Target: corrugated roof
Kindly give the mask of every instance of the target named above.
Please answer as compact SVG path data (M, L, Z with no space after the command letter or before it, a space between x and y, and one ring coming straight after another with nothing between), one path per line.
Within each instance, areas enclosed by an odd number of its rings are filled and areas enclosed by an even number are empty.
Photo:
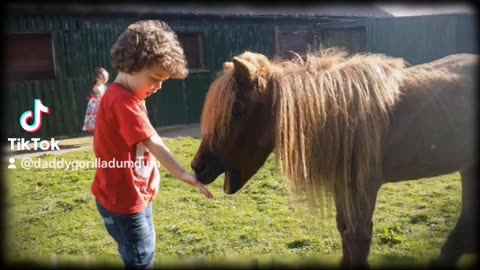
M47 5L43 4L17 5L12 4L8 7L14 11L24 11L29 10L38 13L43 13L59 11L64 12L87 13L107 12L110 13L126 13L138 15L145 14L174 14L197 15L236 16L250 16L254 17L259 16L314 17L351 17L355 18L378 17L391 17L392 15L373 5L362 4L360 5L348 5L344 4L330 5L318 5L292 6L282 5L273 7L263 6L233 5L160 5L162 4L153 5L116 4L94 5L70 3L66 4Z
M473 7L467 4L369 4L304 5L295 5L263 6L235 5L181 5L149 4L104 4L98 5L75 3L66 3L62 4L52 4L48 5L44 4L12 4L7 7L14 12L24 12L40 14L56 12L61 13L93 14L100 13L143 15L148 14L171 15L179 14L186 15L191 15L261 17L265 16L286 17L306 17L313 18L317 17L330 18L358 18L416 16L447 14L474 14L475 12Z

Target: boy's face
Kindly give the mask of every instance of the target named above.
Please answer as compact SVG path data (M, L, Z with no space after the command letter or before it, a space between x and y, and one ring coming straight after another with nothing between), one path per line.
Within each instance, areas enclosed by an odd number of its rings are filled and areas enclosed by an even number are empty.
M156 92L162 88L162 83L170 78L170 74L163 70L160 65L155 65L143 69L130 75L132 77L129 81L130 86L135 93L136 96L140 99L145 99Z

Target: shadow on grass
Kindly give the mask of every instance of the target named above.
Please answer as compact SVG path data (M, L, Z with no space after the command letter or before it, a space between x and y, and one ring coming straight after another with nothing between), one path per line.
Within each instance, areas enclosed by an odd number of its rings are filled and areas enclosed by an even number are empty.
M370 262L372 269L389 269L393 268L398 269L398 268L411 269L412 267L419 268L427 268L429 263L427 259L423 260L419 260L419 259L412 256L401 256L391 254L387 255L382 255L377 257Z
M261 268L282 269L338 269L338 260L332 258L300 256L282 256L278 255L266 256L255 256L173 256L157 257L155 263L155 269L197 269L201 268L214 269L257 269ZM123 267L119 257L100 258L76 256L71 257L65 256L58 256L56 260L48 259L34 259L26 258L19 260L12 261L7 265L23 268L37 267L50 269L65 268L75 268L88 269L92 268L99 269L122 269Z
M339 258L326 256L314 256L276 255L268 256L264 255L256 256L161 256L156 258L155 265L155 269L197 269L201 268L216 269L260 269L264 268L279 269L340 269ZM119 257L71 256L53 256L57 259L40 259L26 258L19 260L12 261L6 265L25 267L35 267L55 269L70 267L88 269L92 268L99 269L122 269L123 265ZM381 255L370 261L370 269L471 269L478 261L478 256L463 256L458 263L454 265L450 265L442 264L438 258L418 258L410 256L386 255Z
M456 263L446 262L439 257L433 257L421 258L409 256L404 256L392 255L387 255L379 256L371 262L371 269L411 269L415 268L424 269L472 269L478 262L478 256L475 256L475 254L467 254L461 257Z

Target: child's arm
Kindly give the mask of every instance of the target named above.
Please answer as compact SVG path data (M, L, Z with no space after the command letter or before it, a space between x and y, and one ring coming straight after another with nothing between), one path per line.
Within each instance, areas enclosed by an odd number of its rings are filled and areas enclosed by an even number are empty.
M154 135L147 139L144 143L145 145L163 166L178 179L197 188L204 194L209 198L213 198L213 195L191 174L186 172L182 166L178 163L169 149L164 143L160 136Z

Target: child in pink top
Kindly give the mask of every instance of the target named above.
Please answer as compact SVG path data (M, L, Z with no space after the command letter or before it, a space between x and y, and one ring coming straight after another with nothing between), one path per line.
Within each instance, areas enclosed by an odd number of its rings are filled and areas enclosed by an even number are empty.
M100 101L105 92L107 88L106 84L109 78L109 73L105 69L101 68L96 68L95 75L96 81L92 90L89 96L88 101L84 122L82 130L88 132L93 133L95 128L96 118L97 113Z

